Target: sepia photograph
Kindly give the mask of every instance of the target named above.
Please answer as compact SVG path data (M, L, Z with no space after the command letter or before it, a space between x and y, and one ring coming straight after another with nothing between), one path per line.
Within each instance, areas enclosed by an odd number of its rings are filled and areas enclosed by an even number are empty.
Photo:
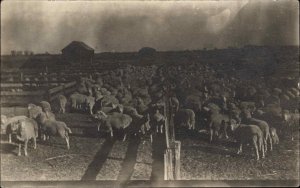
M299 1L294 0L104 0L3 0L1 4L1 88L0 186L4 188L43 187L51 188L96 187L250 187L300 187L299 149L300 143L299 109L300 101L299 34Z

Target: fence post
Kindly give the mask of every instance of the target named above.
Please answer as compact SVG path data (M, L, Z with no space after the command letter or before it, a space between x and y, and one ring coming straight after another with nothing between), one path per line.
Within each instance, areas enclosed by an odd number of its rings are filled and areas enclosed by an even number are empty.
M23 79L23 72L20 72L20 80L22 83Z
M180 160L181 144L181 142L179 141L175 141L175 180L179 180L181 179L180 170L181 165Z

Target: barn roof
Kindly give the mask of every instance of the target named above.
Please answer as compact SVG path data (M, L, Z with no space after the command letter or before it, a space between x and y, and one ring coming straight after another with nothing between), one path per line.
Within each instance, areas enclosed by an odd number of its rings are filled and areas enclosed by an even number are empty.
M65 49L78 47L83 48L90 51L94 51L95 50L83 42L79 41L72 41L71 43L66 46L66 47L61 50L64 51Z

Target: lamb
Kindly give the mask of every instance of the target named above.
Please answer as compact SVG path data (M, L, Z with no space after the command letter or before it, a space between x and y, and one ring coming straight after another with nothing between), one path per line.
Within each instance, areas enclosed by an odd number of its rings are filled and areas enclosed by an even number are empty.
M265 156L265 153L263 145L263 134L261 130L258 126L254 125L249 125L241 124L231 123L230 127L236 140L239 144L239 148L237 154L243 153L242 152L242 145L248 143L252 142L253 146L254 146L256 155L256 159L258 160L260 159L259 152L260 150L262 153L262 158L266 157Z
M113 129L117 129L118 130L123 129L125 132L123 139L123 141L125 141L127 133L128 128L132 121L132 118L128 115L115 112L112 112L114 113L108 115L105 113L101 111L98 111L98 113L93 115L94 118L99 120L98 125L98 129L100 129L100 126L104 126L105 127L109 130L111 137L113 137Z
M24 151L26 157L28 155L27 150L28 141L31 139L33 139L34 143L34 149L36 149L36 139L38 135L38 126L36 121L30 118L25 118L27 119L20 120L15 123L12 124L11 128L13 132L16 132L17 136L18 143L19 147L18 156L21 156L21 142L24 142Z

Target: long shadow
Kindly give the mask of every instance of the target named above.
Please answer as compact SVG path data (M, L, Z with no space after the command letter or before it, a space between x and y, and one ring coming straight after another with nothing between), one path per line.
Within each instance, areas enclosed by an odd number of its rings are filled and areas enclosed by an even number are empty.
M117 180L122 182L122 184L123 184L130 180L131 175L132 175L134 170L134 166L136 162L138 150L139 145L141 141L140 137L132 136L132 137L129 142L127 150L124 161L123 162L121 171L119 173Z
M109 154L111 151L114 144L116 140L115 139L107 138L103 144L101 148L96 154L93 161L90 163L81 180L96 180L96 178L103 165L107 159Z
M2 154L6 154L13 153L13 149L14 150L19 146L8 143L1 143L0 148L0 153Z
M153 160L152 165L152 170L150 179L152 182L156 182L163 181L164 179L164 152L166 148L165 134L157 134L153 136L152 151L152 156Z

